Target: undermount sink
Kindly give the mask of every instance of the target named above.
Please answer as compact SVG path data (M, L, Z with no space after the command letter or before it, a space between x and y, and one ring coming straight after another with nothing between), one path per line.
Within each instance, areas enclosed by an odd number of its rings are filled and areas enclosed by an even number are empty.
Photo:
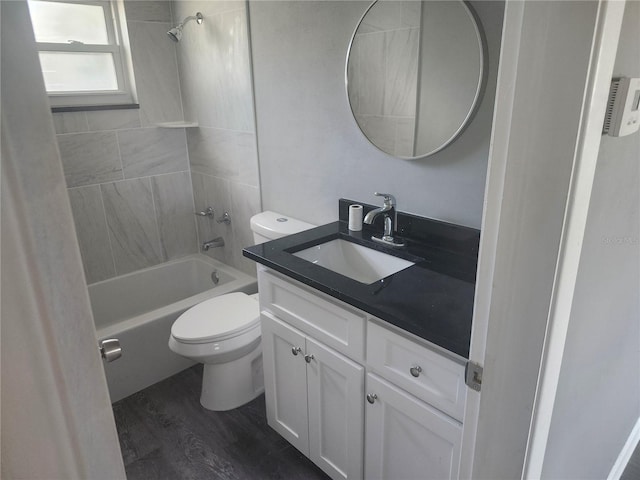
M364 246L340 239L336 239L293 253L293 255L313 263L362 283L370 284L414 265L415 263Z

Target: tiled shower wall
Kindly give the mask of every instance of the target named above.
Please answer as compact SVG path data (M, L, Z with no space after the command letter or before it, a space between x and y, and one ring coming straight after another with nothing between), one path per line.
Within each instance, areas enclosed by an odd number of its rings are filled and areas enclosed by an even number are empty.
M163 129L154 127L156 123L183 119L175 46L165 34L172 25L170 3L154 1L125 2L134 69L140 106L140 110L114 110L62 113L53 115L87 281L91 283L151 266L178 257L197 252L198 249L185 129Z
M200 242L223 236L226 246L207 252L211 256L246 272L255 274L255 265L242 256L242 248L253 242L248 219L260 210L260 201L246 7L244 2L230 1L177 2L146 0L125 2L140 110L112 110L53 114L87 280L91 283L144 268L198 251ZM180 20L200 10L206 18L202 26L190 21L185 27L183 39L176 45L165 33ZM219 224L207 218L196 218L192 212L213 206L218 219L226 210L231 214L232 225ZM200 128L178 129L156 128L155 123L185 120L199 122Z
M208 206L214 207L217 219L227 210L233 219L231 225L219 224L207 218L197 218L197 225L200 242L222 236L226 247L210 250L208 254L243 271L255 275L255 264L242 256L242 248L254 242L249 225L250 217L261 209L249 45L246 2L237 1L177 1L172 3L175 23L199 11L205 16L202 26L191 22L186 25L181 42L177 45L178 61L185 115L185 119L199 122L199 128L187 128L187 139L196 209L201 210Z

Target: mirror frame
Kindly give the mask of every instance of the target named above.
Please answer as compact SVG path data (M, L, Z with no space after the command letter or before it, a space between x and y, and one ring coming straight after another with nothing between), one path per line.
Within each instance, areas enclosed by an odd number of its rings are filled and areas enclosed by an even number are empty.
M381 152L391 157L406 160L419 160L435 154L441 151L453 143L464 131L470 125L478 110L486 88L488 73L487 63L488 55L488 49L485 34L481 26L482 25L476 12L467 0L458 0L463 6L466 12L473 24L478 42L480 59L480 68L476 90L473 101L466 116L456 131L440 146L429 152L411 157L397 156L383 150L370 140L359 125L349 97L348 67L351 51L356 34L362 22L371 9L381 0L374 0L367 8L360 18L352 34L347 51L344 72L345 92L348 105L354 122L365 139L372 145ZM414 0L423 2L428 0Z

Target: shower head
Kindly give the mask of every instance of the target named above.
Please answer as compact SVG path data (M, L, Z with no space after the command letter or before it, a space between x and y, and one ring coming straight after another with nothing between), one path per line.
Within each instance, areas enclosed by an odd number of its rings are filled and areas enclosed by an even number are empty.
M198 25L203 23L203 16L201 12L197 12L195 16L189 16L187 17L175 27L170 29L167 33L170 39L175 42L179 42L182 37L184 25L191 20L195 19Z
M167 34L170 38L172 40L175 42L179 42L181 40L182 34L182 26L178 25L180 26L172 28L167 32Z

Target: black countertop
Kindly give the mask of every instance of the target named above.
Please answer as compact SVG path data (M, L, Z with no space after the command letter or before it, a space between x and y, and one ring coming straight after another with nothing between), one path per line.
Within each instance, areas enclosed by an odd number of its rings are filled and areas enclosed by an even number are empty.
M404 236L407 247L391 248L369 240L372 235L382 233L377 224L358 232L350 232L345 221L338 221L279 239L243 249L244 256L273 269L465 358L468 359L475 285L479 231L468 228L413 216L398 212L398 230L406 234L411 230L416 233L413 238ZM369 285L349 278L297 257L292 253L338 238L353 242L412 261L416 264ZM355 203L342 199L340 204L341 218L344 218L344 204ZM442 237L443 231L452 240L448 244ZM366 213L372 206L365 206ZM425 231L432 235L422 235Z

